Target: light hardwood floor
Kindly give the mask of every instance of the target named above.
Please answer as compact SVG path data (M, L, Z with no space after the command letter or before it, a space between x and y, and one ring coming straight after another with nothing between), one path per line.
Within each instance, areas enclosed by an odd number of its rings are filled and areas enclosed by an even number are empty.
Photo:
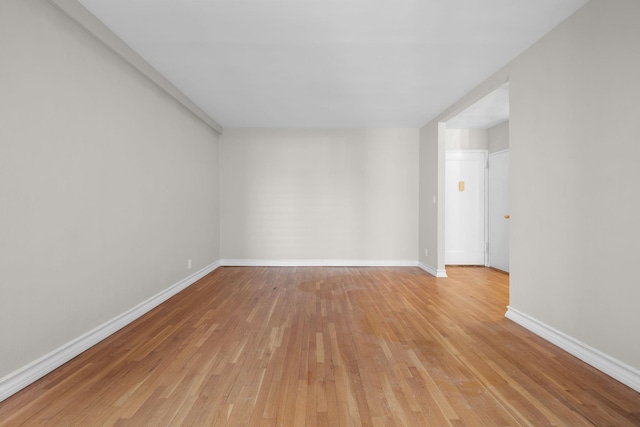
M416 268L284 268L222 267L132 324L0 404L0 425L95 426L105 425L132 426L178 425L195 426L521 426L640 426L640 394L601 373L504 318L508 297L508 275L486 268L449 268L449 279L437 279Z

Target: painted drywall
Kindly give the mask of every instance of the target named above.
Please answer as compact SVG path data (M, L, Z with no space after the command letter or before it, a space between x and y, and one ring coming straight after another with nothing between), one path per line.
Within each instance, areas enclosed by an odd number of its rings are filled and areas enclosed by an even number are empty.
M509 120L488 129L488 147L489 153L492 153L508 149L509 147Z
M446 147L446 131L444 123L434 121L420 129L419 162L420 160L419 181L419 260L431 273L437 275L439 271L444 275L444 230L438 229L438 224L444 220L444 167Z
M510 79L510 118L508 126L511 168L510 307L544 325L562 339L575 340L606 364L619 362L636 370L640 369L640 348L635 337L640 326L640 313L637 309L640 293L635 266L640 248L640 198L636 197L640 173L637 163L640 153L637 136L640 132L640 58L637 47L640 43L640 28L637 24L640 2L633 0L593 0L509 64L421 129L421 176L435 166L436 124L445 121ZM444 221L421 208L420 215L421 246L431 243L422 241L423 236L433 239L433 229L444 230ZM431 198L420 187L421 207Z
M488 150L489 146L489 135L487 129L446 129L446 150Z
M44 0L3 0L0 4L0 94L0 261L0 378L16 370L111 319L219 259L218 143L216 133L162 90ZM192 270L187 269L187 260L192 259Z
M320 260L415 261L418 243L418 129L344 129L324 130L302 129L226 129L220 140L221 170L221 254L223 259L266 260Z
M640 347L638 343L640 287L636 268L640 251L640 200L638 188L640 177L638 136L640 132L640 24L640 2L633 0L593 0L514 61L510 67L511 111L510 126L511 180L511 306L524 313L618 360L640 369Z
M178 102L220 134L223 130L222 126L214 120L178 89L143 58L113 32L77 0L46 0L78 25L90 33L114 52Z

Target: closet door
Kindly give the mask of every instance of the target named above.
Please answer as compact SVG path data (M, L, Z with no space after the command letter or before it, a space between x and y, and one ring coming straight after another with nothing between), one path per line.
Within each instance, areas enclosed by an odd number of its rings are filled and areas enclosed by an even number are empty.
M454 152L447 152L445 168L445 265L485 265L485 249L486 245L485 232L485 185L486 151L459 151Z
M509 224L510 220L509 181L509 150L489 154L489 168L488 179L489 183L488 200L488 265L509 273Z

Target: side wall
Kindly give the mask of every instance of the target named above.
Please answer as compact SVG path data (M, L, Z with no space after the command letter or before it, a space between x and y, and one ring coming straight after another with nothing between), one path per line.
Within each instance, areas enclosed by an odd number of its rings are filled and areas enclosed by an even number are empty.
M310 262L390 261L401 264L411 261L415 264L418 241L418 129L347 129L325 130L226 129L221 141L221 250L223 259L247 262Z
M421 129L420 248L439 246L445 222L427 208L435 186L433 168L437 166L437 127L508 80L510 84L509 138L511 170L510 270L511 298L507 316L640 392L640 347L637 343L640 293L635 267L640 249L640 200L636 184L640 181L640 168L636 165L640 152L637 136L640 132L640 58L637 47L640 43L640 28L637 24L640 2L633 0L593 0L525 52ZM438 253L435 259L425 258L430 265L439 264L443 255Z
M514 61L510 68L511 112L510 124L511 180L511 308L575 339L584 344L640 370L640 347L638 343L640 290L637 267L640 250L639 144L640 124L640 24L640 2L633 0L593 0Z
M446 150L488 150L489 146L489 134L487 129L446 129Z
M446 277L444 261L444 169L446 146L446 130L444 124L433 121L426 126L420 129L419 162L420 162L419 181L419 246L418 257L421 267L433 275L440 277ZM438 225L442 223L442 229Z
M164 92L44 0L3 0L0 4L0 92L3 96L0 105L0 316L0 379L118 316L219 259L218 134ZM187 259L192 259L192 269L187 268Z
M509 149L509 121L506 121L489 129L488 130L488 145L489 153L492 153L504 150Z

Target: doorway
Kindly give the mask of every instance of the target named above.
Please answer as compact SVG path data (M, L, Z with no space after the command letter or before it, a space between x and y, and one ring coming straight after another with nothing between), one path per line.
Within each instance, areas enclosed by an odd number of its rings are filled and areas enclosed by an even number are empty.
M441 229L444 236L444 265L485 265L509 272L509 98L509 83L507 82L495 90L449 119L439 131L445 142L446 149L444 167L444 225ZM474 161L470 160L473 155L477 157Z

